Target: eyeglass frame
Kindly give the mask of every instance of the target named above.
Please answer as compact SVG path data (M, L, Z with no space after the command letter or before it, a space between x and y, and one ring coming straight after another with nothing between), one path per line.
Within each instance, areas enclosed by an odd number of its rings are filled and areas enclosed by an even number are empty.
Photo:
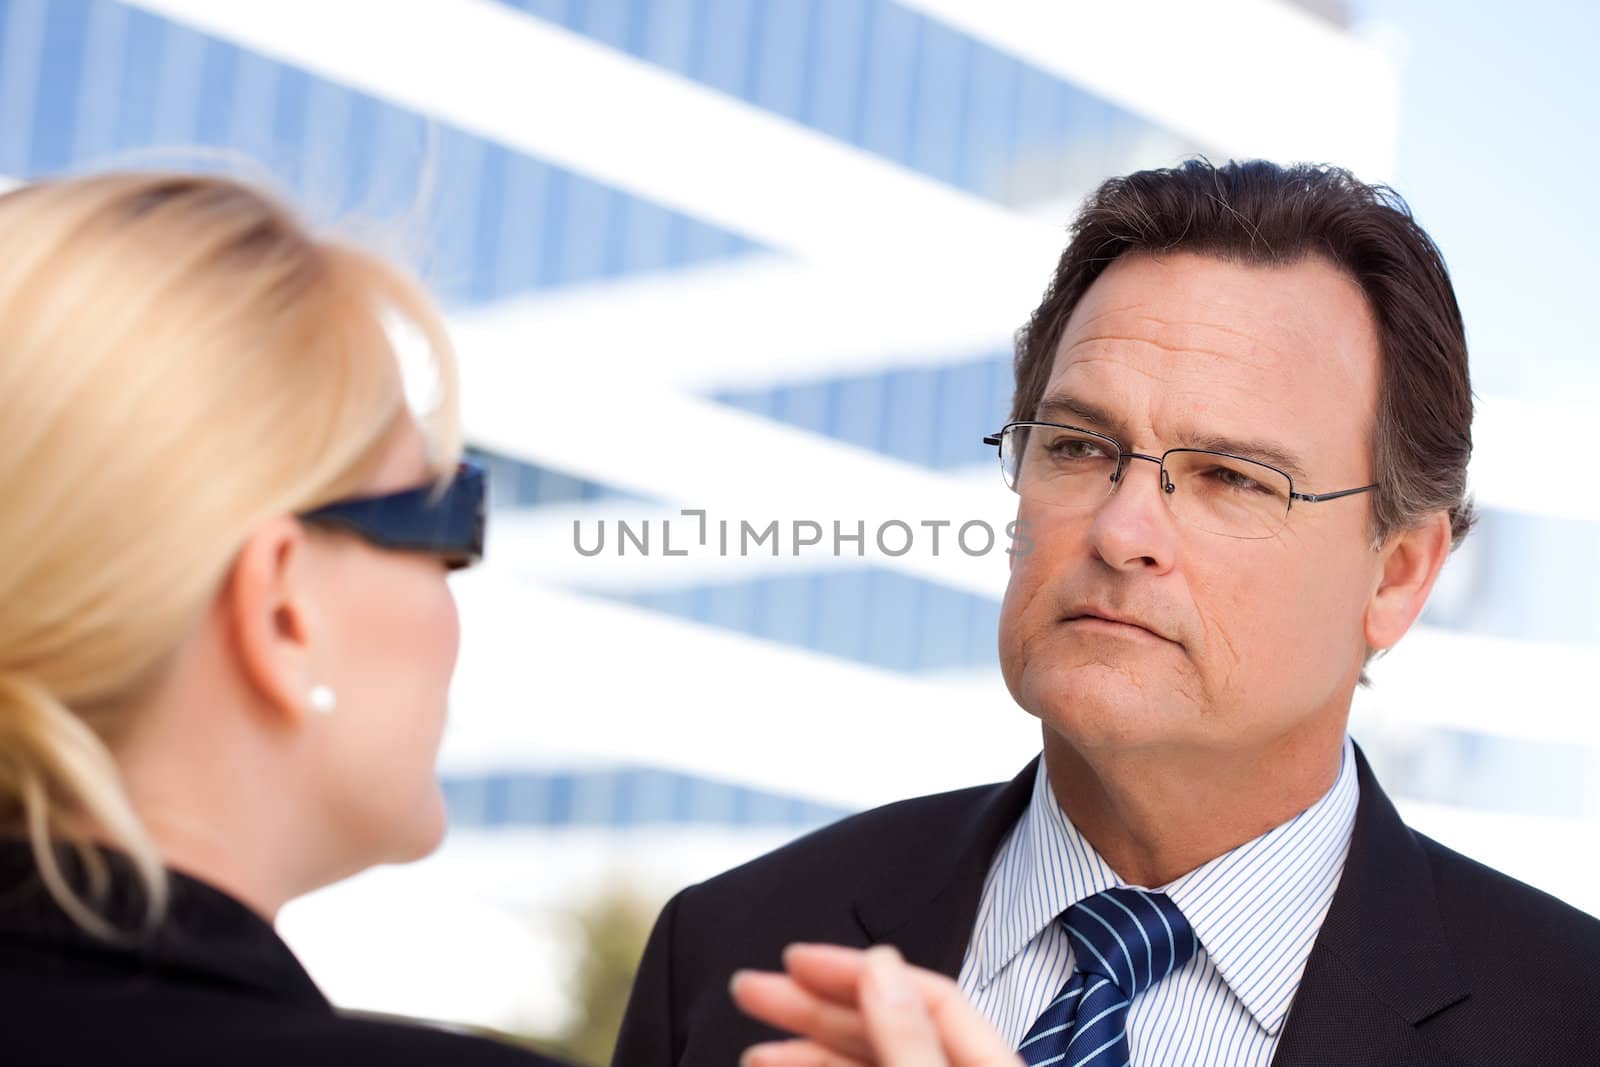
M1126 449L1114 438L1100 432L1072 425L1035 420L1016 420L1003 425L998 432L983 436L982 443L996 447L1004 466L1003 440L1006 433L1018 427L1042 427L1069 431L1104 441L1117 450L1116 464L1110 480L1114 486L1120 483L1126 469L1126 460L1138 459L1156 463L1160 472L1162 489L1167 496L1173 494L1176 487L1168 473L1166 459L1173 453L1208 455L1250 463L1272 471L1283 477L1289 486L1289 504L1285 511L1285 523L1295 500L1311 503L1324 502L1378 490L1380 485L1375 483L1360 487L1324 493L1300 493L1295 491L1293 476L1277 466L1249 457L1215 450L1179 447L1166 450L1159 457ZM1020 495L1024 495L1012 485L1007 486ZM1110 496L1113 490L1108 489L1106 496Z
M411 551L441 556L452 571L475 566L483 560L487 514L487 474L481 466L463 460L447 486L428 485L384 494L338 500L298 514L297 519L318 527L350 533L379 548L396 551Z

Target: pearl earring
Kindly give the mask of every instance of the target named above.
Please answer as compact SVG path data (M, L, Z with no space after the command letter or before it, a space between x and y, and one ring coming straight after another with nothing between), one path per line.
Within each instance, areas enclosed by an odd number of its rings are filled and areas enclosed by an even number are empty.
M326 685L319 684L312 687L308 696L308 705L312 711L322 715L332 714L337 705L337 698L332 688Z

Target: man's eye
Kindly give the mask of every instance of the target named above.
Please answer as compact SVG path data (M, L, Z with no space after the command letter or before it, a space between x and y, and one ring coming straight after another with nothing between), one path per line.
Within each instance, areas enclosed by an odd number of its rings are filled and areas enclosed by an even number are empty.
M1058 459L1083 460L1101 458L1105 455L1104 449L1094 442L1070 438L1063 438L1052 443L1048 450Z
M1263 484L1244 473L1234 469L1225 467L1215 467L1208 472L1208 476L1226 488L1246 492L1271 492Z

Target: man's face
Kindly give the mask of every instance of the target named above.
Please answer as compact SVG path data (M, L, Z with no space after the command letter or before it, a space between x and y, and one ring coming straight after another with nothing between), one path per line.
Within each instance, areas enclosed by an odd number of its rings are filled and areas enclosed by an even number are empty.
M1280 534L1265 540L1234 540L1181 523L1169 508L1154 464L1132 460L1116 490L1096 506L1073 509L1020 498L1019 513L1034 547L1015 557L999 623L1002 669L1015 700L1080 751L1177 748L1244 751L1343 716L1365 657L1363 617L1381 570L1369 533L1370 495L1294 505ZM1379 352L1375 323L1358 285L1320 257L1283 267L1247 267L1188 253L1163 256L1126 255L1111 265L1076 306L1059 343L1038 419L1094 429L1117 439L1126 450L1152 454L1222 438L1266 446L1297 460L1296 492L1330 492L1373 482L1369 438L1376 411Z

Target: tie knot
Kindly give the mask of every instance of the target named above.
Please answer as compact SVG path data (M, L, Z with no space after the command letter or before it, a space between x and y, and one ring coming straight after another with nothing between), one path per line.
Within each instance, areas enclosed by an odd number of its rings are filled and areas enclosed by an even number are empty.
M1100 892L1068 908L1059 919L1070 938L1079 970L1107 977L1126 997L1133 997L1185 964L1198 949L1193 929L1174 903L1165 894L1120 887Z

